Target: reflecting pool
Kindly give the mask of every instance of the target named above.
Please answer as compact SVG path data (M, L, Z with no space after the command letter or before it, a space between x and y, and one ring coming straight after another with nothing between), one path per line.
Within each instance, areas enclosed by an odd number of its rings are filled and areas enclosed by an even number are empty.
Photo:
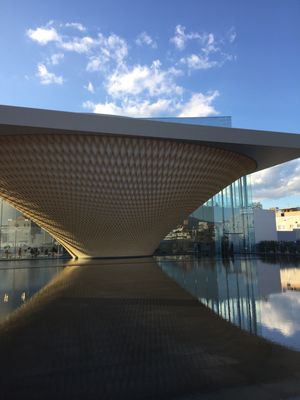
M289 260L284 261L253 259L254 258L218 259L209 258L203 259L184 257L157 258L157 262L164 272L216 313L222 317L243 329L288 347L300 350L300 266L297 262Z
M63 270L63 266L67 263L66 260L58 259L48 260L33 260L11 261L6 261L0 262L0 322L7 317L10 313L23 304L50 281L55 275Z
M300 264L292 260L279 261L274 260L247 258L204 258L200 259L186 256L180 257L156 257L156 262L162 270L201 302L225 319L245 330L264 337L273 341L300 351ZM32 296L48 283L67 266L80 264L69 260L57 259L41 260L5 261L0 262L0 322L4 319L14 310L25 303ZM101 269L101 262L95 260L91 262L96 267ZM120 262L115 260L106 263L116 263ZM146 262L141 259L140 264Z

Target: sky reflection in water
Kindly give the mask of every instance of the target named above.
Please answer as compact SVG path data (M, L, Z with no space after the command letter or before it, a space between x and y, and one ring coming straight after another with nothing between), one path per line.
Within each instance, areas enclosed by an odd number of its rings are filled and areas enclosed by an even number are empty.
M300 351L300 267L291 262L280 262L255 259L222 259L204 259L200 260L182 257L181 259L158 259L159 266L181 286L187 290L219 315L246 330L286 346L291 347Z
M201 260L189 257L158 257L157 262L164 272L216 313L245 330L262 336L276 342L300 351L300 265L296 265L293 261L279 262L255 259L239 258L226 260L209 258ZM69 261L56 259L57 260L12 261L0 263L0 322L4 319L15 309L22 305L32 296L53 279L55 275L62 271Z

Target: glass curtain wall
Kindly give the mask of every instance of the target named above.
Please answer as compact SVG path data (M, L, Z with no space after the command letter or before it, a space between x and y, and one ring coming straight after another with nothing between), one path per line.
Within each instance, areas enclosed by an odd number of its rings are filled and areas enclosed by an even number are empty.
M227 255L238 253L249 253L254 251L254 238L253 215L251 204L249 201L249 177L242 177L218 193L202 206L193 212L189 218L189 226L193 233L192 237L194 241L194 250L202 254L209 254L209 252L220 253Z
M197 209L184 221L167 235L165 239L161 242L156 254L158 255L169 254L191 254L201 256L208 256L214 254L221 254L227 256L237 253L242 253L242 254L255 252L254 228L253 223L253 210L251 204L251 193L249 189L249 177L246 176L239 179L218 193Z
M249 253L254 252L254 234L252 201L250 177L246 176L237 180L211 198L203 205L196 210L184 221L167 235L160 245L156 252L158 255L169 254L182 254L207 255L217 254L230 255L236 253ZM231 117L207 117L205 118L172 118L160 119L164 121L226 127L231 127Z
M56 256L62 254L62 249L54 239L45 231L1 198L0 199L0 259L33 258L44 256Z

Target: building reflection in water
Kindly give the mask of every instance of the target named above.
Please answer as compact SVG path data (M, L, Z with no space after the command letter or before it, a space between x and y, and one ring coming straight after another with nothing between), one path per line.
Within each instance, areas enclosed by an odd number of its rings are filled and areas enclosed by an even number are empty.
M253 264L246 259L241 259L234 262L231 260L218 260L211 258L207 258L200 261L196 259L176 261L158 260L159 264L164 271L204 304L210 308L219 315L242 328L251 332L257 334L258 325L257 322L259 318L255 303L258 296L257 274Z
M36 261L5 262L1 263L0 274L0 322L7 317L10 313L23 304L50 281L58 273L63 270L62 262L54 260L47 260L42 262Z
M274 260L262 260L250 258L225 258L196 258L185 256L181 257L156 257L157 262L164 272L217 314L243 329L287 346L300 350L300 267L293 260L281 262ZM63 270L64 266L71 265L69 261L58 259L44 260L5 261L0 263L0 321L21 305L27 302L29 298L50 282L55 275Z
M227 320L243 329L287 346L300 350L300 292L295 291L300 287L300 268L289 268L285 265L273 261L269 262L257 259L244 258L236 259L215 259L209 258L201 260L183 257L179 259L171 258L157 258L158 263L164 272L216 313Z

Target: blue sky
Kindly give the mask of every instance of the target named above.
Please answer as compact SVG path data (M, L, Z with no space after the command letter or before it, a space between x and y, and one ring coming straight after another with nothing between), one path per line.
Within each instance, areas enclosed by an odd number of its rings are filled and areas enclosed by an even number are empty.
M0 104L6 104L74 111L111 113L134 116L186 116L231 115L235 127L271 130L300 133L299 111L300 101L300 85L299 81L300 61L299 49L300 35L300 0L255 0L251 1L229 0L194 0L134 1L114 0L95 1L87 0L83 2L49 0L39 1L5 0L1 2L0 25L0 48L2 53L0 68ZM276 206L300 206L300 162L296 161L263 172L253 176L253 193L255 200L261 200L265 207Z

